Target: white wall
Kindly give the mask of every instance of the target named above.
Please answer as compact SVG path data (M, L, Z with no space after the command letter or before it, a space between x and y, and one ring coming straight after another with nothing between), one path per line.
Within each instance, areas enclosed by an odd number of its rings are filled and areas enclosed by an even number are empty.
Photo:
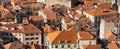
M59 44L58 47L59 48L55 48L55 45L53 45L53 49L71 49L72 47L72 49L76 49L79 48L78 44ZM64 45L64 48L62 48L62 45ZM69 46L67 45L70 45L70 48L67 47ZM73 46L76 45L76 48Z
M100 31L99 35L101 36L98 36L102 39L104 39L104 26L105 28L104 24L104 20L101 20L100 25Z
M37 0L37 2L41 2L45 3L45 0Z
M87 45L91 44L92 45L96 45L96 40L80 40L81 45L84 46L82 45Z

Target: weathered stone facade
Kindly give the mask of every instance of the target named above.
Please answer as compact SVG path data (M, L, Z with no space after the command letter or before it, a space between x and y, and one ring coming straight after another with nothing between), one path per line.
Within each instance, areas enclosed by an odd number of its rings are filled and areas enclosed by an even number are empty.
M55 4L65 5L67 7L74 7L76 2L79 0L46 0L46 4L50 6L51 6Z

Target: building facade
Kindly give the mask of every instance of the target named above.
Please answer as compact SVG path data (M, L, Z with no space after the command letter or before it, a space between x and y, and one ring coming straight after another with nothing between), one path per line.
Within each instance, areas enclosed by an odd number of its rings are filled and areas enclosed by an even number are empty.
M64 5L67 7L74 7L77 1L78 3L78 0L77 0L45 0L45 3L50 6L57 4Z
M112 33L118 34L119 32L120 22L120 18L104 18L106 19L102 19L100 25L100 38L103 39L104 39L104 37L105 33L110 32L114 32Z

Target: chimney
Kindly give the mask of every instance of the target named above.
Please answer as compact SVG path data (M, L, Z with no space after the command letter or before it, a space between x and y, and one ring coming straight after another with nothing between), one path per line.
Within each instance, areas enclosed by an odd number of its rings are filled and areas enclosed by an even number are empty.
M29 22L27 18L28 17L24 17L22 21L22 24L29 24Z

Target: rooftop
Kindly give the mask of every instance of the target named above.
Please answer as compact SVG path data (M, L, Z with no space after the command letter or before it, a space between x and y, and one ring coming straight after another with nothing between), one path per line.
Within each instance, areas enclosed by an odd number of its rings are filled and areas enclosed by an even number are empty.
M120 21L120 18L104 18L103 20L106 22L115 22Z
M108 44L109 48L112 49L119 49L116 43L114 42L112 42Z
M41 16L30 16L30 19L33 21L38 21L43 20L43 17Z
M80 34L80 39L83 40L93 40L94 38L95 37L91 34L89 33L91 32L87 32L84 31L80 32L79 36Z
M110 40L114 40L118 37L116 35L111 32L107 32L104 36L105 36L105 39Z
M94 9L87 12L87 13L95 17L106 15L112 14L116 14L119 13L115 10L105 9Z
M86 49L101 49L103 48L99 45L84 45L83 48Z
M77 43L78 42L78 38L77 31L75 30L71 30L67 31L63 31L59 32L60 31L49 33L48 36L52 44L58 44L71 43ZM66 35L67 35L67 36L66 37Z

